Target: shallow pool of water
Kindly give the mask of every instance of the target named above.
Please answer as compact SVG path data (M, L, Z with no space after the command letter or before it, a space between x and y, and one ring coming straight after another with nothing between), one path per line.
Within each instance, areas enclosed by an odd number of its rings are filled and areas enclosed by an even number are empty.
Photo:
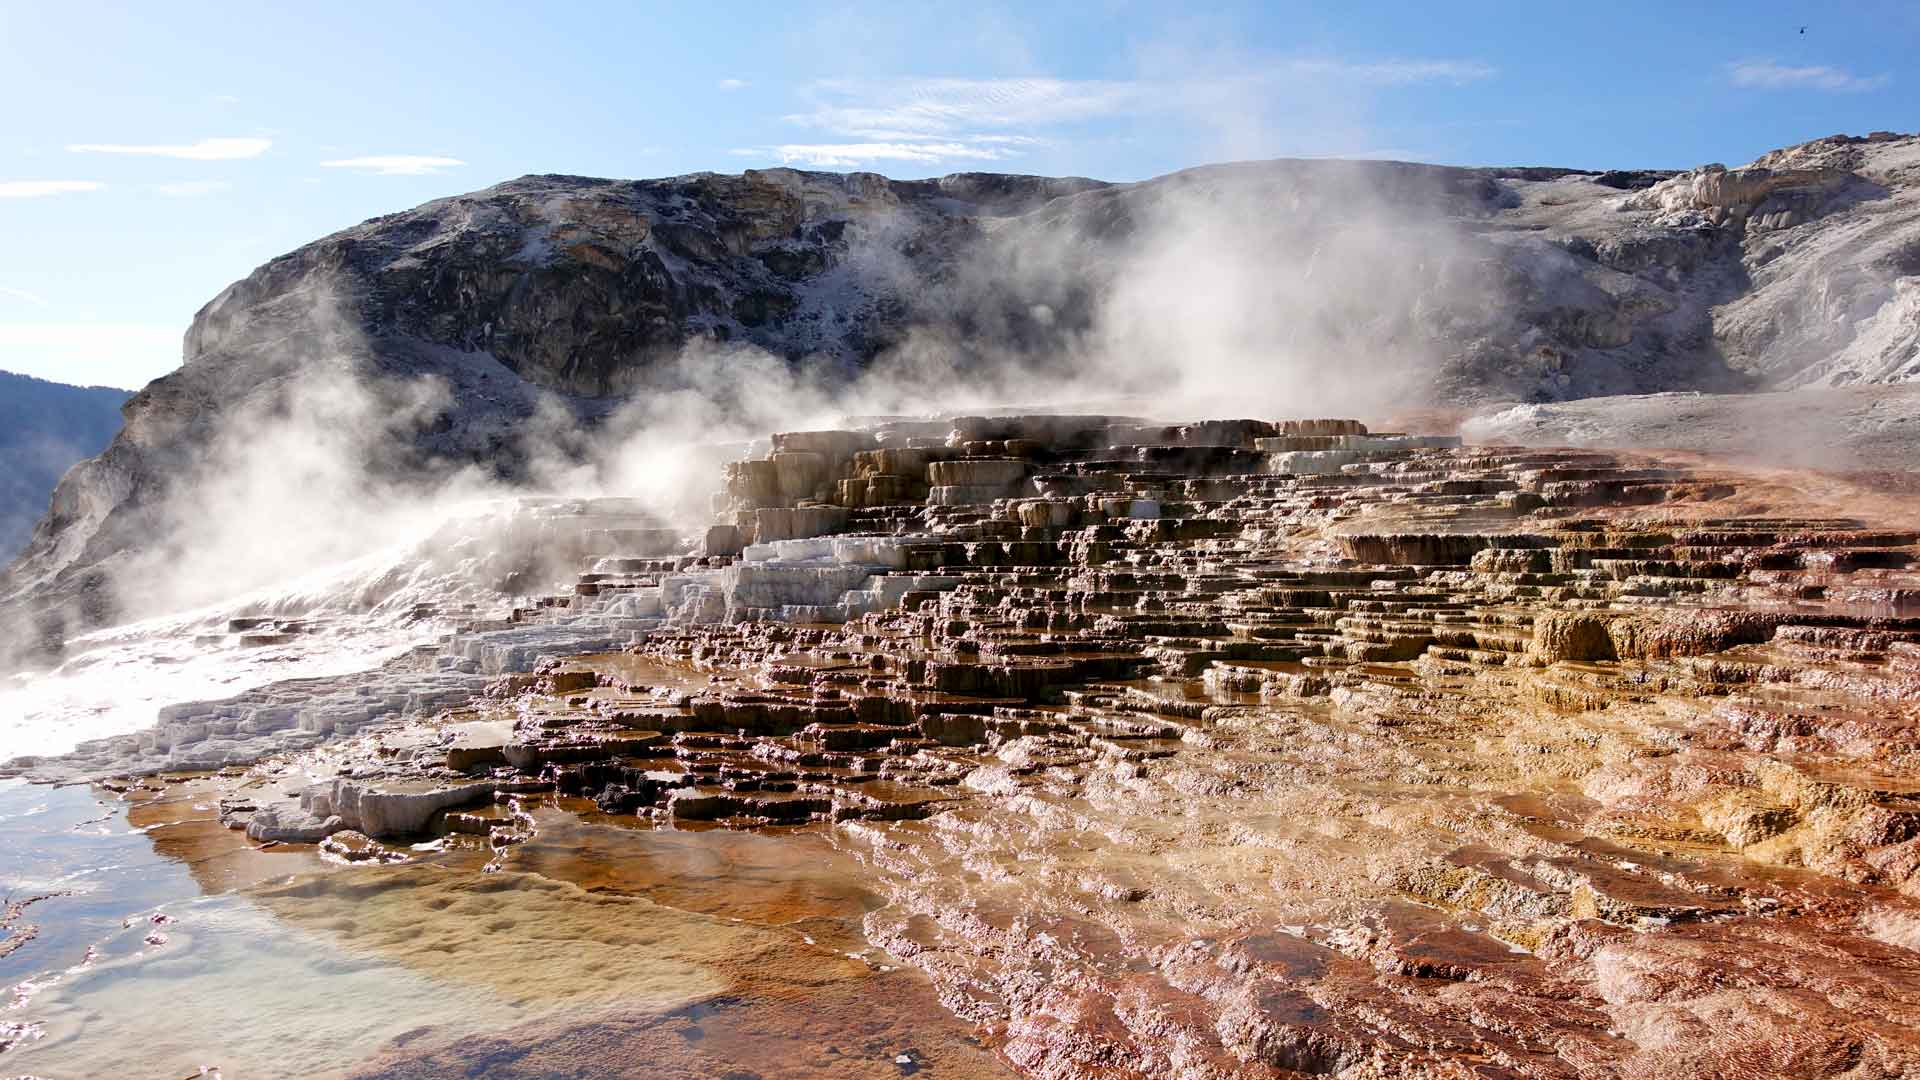
M216 823L205 784L163 784L122 797L100 789L34 787L0 784L0 889L24 905L1 941L0 975L12 989L0 1021L11 1048L0 1052L0 1074L59 1079L104 1076L474 1076L1006 1076L999 1060L941 1008L924 978L864 943L859 919L877 903L821 836L656 831L591 819L556 803L538 808L535 837L488 873L480 850L413 851L409 864L330 865L301 844L262 849Z

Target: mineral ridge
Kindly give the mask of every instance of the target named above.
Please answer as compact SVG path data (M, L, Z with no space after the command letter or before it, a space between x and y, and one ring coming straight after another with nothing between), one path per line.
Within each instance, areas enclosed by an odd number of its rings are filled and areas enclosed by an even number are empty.
M45 780L214 767L222 821L259 843L317 845L345 873L408 874L408 840L474 844L496 873L536 872L579 819L648 831L746 830L836 849L878 899L861 922L867 945L912 965L1006 1063L1032 1077L1887 1077L1920 1075L1920 535L1907 499L1873 490L1870 477L1741 471L1690 457L1460 444L1457 438L1375 432L1352 420L1160 422L1089 414L905 419L782 435L726 471L711 528L673 544L635 531L586 553L572 594L538 598L500 625L476 624L386 672L172 708L153 731L12 768ZM472 1061L395 1052L394 1076Z

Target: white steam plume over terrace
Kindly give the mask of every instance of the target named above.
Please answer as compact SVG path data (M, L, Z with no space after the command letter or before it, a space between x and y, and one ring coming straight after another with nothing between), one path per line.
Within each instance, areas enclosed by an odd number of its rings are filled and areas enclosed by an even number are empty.
M885 220L866 223L847 258L900 294L924 296L921 321L863 370L785 359L745 345L695 342L642 374L626 405L587 424L564 398L540 392L532 416L500 432L501 455L520 464L508 481L492 461L427 462L415 436L437 424L461 423L464 405L444 376L391 374L367 364L371 345L328 289L307 292L306 333L283 357L246 357L279 372L227 410L150 516L154 532L115 577L124 609L140 615L176 610L260 589L427 533L474 501L527 494L633 497L689 530L702 524L722 456L695 448L745 443L774 431L831 427L848 415L949 415L974 409L1119 404L1169 419L1374 412L1416 403L1442 357L1418 329L1436 308L1474 312L1495 303L1458 228L1440 211L1453 196L1421 168L1322 162L1204 168L1157 184L1151 192L1105 189L1070 199L1035 231L991 233L939 282L924 281L897 250L902 231Z
M425 641L459 615L499 617L520 597L566 587L582 566L576 551L548 541L518 499L613 497L691 538L707 526L723 465L772 432L840 427L848 416L945 416L997 409L1105 411L1167 419L1370 414L1419 402L1445 354L1419 330L1447 311L1469 321L1498 306L1463 222L1483 211L1486 193L1424 166L1296 162L1205 168L1147 184L1110 187L1057 199L1023 218L979 219L977 236L934 270L906 253L922 225L904 213L871 215L851 226L844 263L872 289L912 300L903 333L864 367L699 339L629 375L620 405L544 391L487 354L428 348L429 363L359 322L346 298L362 283L318 279L243 310L253 329L234 340L209 329L190 363L231 394L168 413L196 429L190 452L149 429L169 482L137 504L138 541L99 565L97 592L126 625L115 631L66 632L67 672L102 664L145 691L76 697L84 681L44 679L20 713L39 722L91 712L109 729L127 730L157 702L235 691L273 679L363 667ZM235 617L309 618L339 629L254 654L188 649L181 642L216 635ZM524 407L503 412L493 406L517 395Z

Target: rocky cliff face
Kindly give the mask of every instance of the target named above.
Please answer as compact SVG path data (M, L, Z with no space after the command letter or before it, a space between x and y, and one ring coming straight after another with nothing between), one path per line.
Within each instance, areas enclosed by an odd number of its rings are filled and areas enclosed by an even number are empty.
M360 224L267 263L200 311L185 340L184 365L129 402L126 428L104 454L74 470L0 588L0 604L15 613L59 603L84 625L128 614L111 587L133 549L152 549L180 516L179 493L240 416L254 431L323 397L312 380L360 395L333 427L369 427L377 437L345 443L372 475L427 479L473 463L511 481L525 473L528 427L556 410L589 427L624 400L657 390L689 346L750 344L831 381L904 356L954 369L1047 378L1092 370L1125 391L1214 383L1215 393L1295 394L1370 377L1405 400L1546 402L1603 394L1884 383L1920 379L1920 136L1830 137L1768 155L1747 168L1668 173L1449 168L1381 162L1285 161L1199 168L1136 184L973 173L915 182L781 169L637 181L535 175ZM38 636L53 640L72 622L43 619Z
M1750 373L1768 388L1863 385L1920 381L1920 139L1881 134L1861 139L1833 137L1769 153L1745 169L1710 166L1678 176L1625 201L1626 212L1651 212L1654 227L1708 229L1736 241L1744 288L1713 315L1714 340L1731 365Z

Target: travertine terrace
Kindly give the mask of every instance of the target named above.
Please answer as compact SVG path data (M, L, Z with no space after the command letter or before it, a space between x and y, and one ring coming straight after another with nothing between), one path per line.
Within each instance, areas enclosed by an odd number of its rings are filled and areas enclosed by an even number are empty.
M434 692L373 708L217 777L223 820L263 843L315 843L342 862L405 862L418 833L474 845L507 871L562 814L644 830L740 829L825 841L857 861L879 902L863 921L867 941L927 973L943 1004L1030 1076L1886 1077L1920 1075L1920 581L1912 507L1807 475L1739 473L1690 458L1460 445L1456 438L1376 433L1351 420L1158 422L1101 416L1031 415L871 421L840 431L787 433L727 471L713 526L680 552L600 556L568 595L525 606L511 633L546 626L594 654L499 662L453 648L418 665L487 689L455 709ZM265 704L239 699L178 712L207 766ZM301 730L300 709L277 704L276 726Z

